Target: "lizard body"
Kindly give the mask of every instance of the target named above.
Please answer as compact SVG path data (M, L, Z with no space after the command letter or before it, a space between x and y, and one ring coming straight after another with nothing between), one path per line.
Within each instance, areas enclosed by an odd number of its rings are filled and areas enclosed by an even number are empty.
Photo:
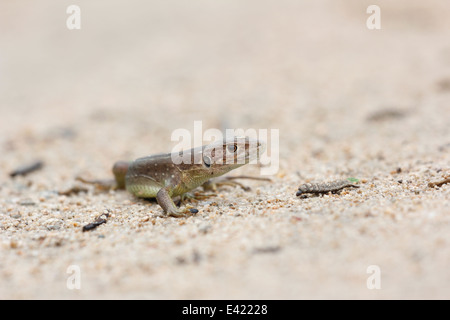
M212 178L220 176L232 170L242 166L257 158L264 150L265 144L258 140L245 137L233 137L207 145L176 153L159 154L141 158L131 162L120 161L115 163L113 170L116 188L125 189L137 197L146 198L156 198L159 204L167 215L174 216L182 216L191 212L187 209L181 210L177 208L173 201L174 197L180 196L202 185Z

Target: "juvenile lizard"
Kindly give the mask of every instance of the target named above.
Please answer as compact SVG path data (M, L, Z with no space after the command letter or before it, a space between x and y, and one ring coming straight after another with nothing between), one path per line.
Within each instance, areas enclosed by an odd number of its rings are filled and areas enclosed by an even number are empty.
M134 195L141 198L156 198L158 203L167 215L179 217L193 212L188 209L178 209L174 203L173 198L184 194L208 182L212 178L218 177L232 170L242 166L257 158L265 150L265 145L262 141L245 137L231 137L221 141L188 150L175 153L158 154L140 158L131 162L121 161L114 163L113 170L115 178L115 189L125 189ZM79 178L83 182L106 185L103 181L89 181Z

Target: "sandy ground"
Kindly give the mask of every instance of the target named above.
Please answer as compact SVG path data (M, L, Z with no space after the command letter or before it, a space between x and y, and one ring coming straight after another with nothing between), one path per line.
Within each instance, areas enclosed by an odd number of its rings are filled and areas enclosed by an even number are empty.
M447 1L376 1L381 9L381 30L369 30L366 25L368 1L92 1L4 1L0 3L0 175L0 299L86 299L111 298L182 299L429 298L450 299L450 184L432 188L427 184L450 176L450 8ZM279 170L272 176L273 182L244 181L252 190L224 187L216 197L195 204L201 211L195 216L181 219L161 217L161 208L155 203L139 200L124 191L99 192L74 180L78 174L88 178L111 177L110 168L117 159L129 159L172 150L171 132L179 128L193 129L195 119L203 121L203 128L279 129ZM301 200L294 195L300 183L328 181L350 177L360 178L360 188ZM66 7L72 3L81 7L81 30L66 29ZM38 159L44 161L44 168L23 177L10 178L10 171ZM106 209L113 213L106 223L87 233L81 229ZM371 266L379 267L381 289L369 289L367 283ZM230 174L260 175L259 166L248 166ZM74 186L86 187L88 191L66 196L57 194Z

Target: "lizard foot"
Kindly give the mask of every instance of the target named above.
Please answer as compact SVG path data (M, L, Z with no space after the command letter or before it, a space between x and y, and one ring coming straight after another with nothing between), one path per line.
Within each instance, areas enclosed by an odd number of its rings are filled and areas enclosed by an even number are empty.
M175 217L179 218L180 217L188 217L198 213L198 209L196 209L190 206L187 206L183 209L176 209L168 210L166 213L167 216Z

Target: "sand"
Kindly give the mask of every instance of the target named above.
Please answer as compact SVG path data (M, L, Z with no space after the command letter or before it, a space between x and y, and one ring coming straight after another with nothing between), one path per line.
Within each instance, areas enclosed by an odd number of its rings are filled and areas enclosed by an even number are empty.
M377 1L381 9L381 30L369 30L366 26L368 1L203 1L189 2L186 1L75 1L81 8L81 30L68 30L66 25L68 1L8 2L0 3L0 153L0 299L369 299L450 299L450 183L431 187L427 184L450 176L450 8L445 1ZM279 131L279 168L270 181L241 181L252 189L221 187L217 196L193 204L200 212L189 218L164 217L157 203L140 200L123 191L101 192L74 179L78 174L89 179L110 177L113 162L171 150L175 144L170 138L176 128L194 129L194 121L202 121L203 129L214 128L274 129ZM294 196L302 183L331 181L351 177L358 178L360 188L303 199ZM9 177L12 170L37 160L43 161L43 168L25 176ZM81 230L106 210L111 213L106 222L88 233ZM260 166L248 165L229 174L260 176ZM57 193L78 186L87 190L66 196Z

